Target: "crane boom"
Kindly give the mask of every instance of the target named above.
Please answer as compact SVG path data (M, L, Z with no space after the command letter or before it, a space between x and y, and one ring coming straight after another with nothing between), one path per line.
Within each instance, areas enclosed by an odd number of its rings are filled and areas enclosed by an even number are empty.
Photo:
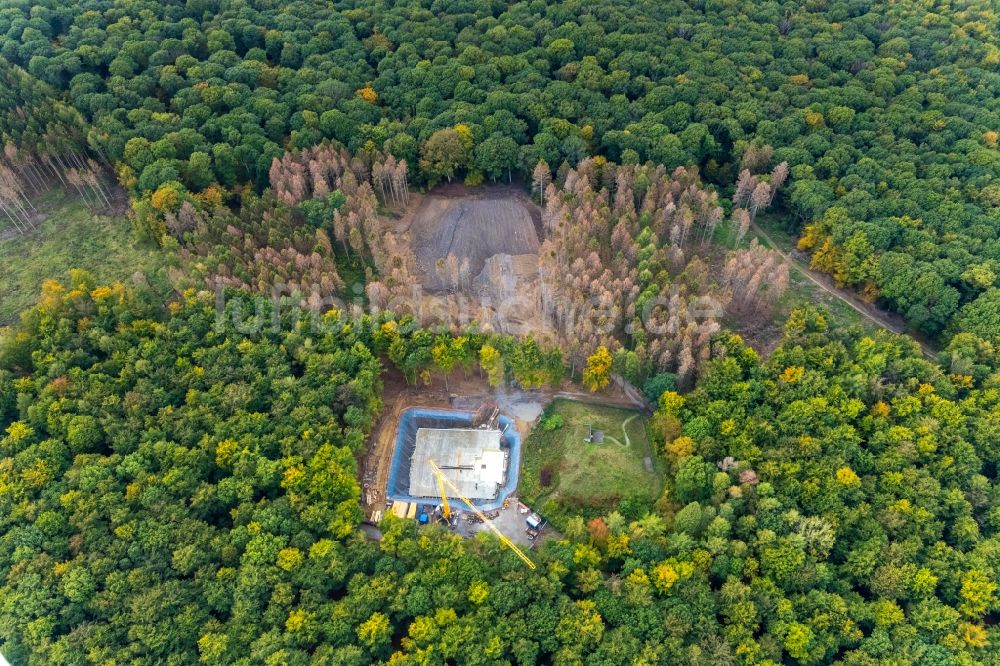
M430 463L434 468L442 501L442 510L444 518L448 521L450 521L451 514L444 483L444 476L438 468L435 463L431 461Z
M445 502L446 511L448 506L445 496L444 487L445 483L455 495L469 506L472 511L487 525L504 545L510 549L531 569L535 569L536 566L528 556L522 551L487 518L471 501L462 494L451 480L446 477L436 463L432 461L428 461L437 477L442 497Z

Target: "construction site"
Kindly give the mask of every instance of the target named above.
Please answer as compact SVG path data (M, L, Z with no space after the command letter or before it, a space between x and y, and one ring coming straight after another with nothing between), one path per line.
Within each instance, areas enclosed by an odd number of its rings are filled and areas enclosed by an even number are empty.
M388 510L398 517L416 520L422 524L443 524L466 537L482 529L490 529L531 567L531 561L514 544L532 545L542 530L543 520L511 496L517 488L521 457L521 435L513 419L500 413L500 409L493 402L485 401L475 410L410 407L402 410L397 417L392 451L384 494L384 506L370 506L369 521L377 524ZM499 521L505 529L498 528L493 521Z
M553 398L592 401L596 398L571 390L522 390L507 386L491 388L482 375L455 371L435 382L407 383L400 372L388 363L383 378L384 411L372 434L367 453L361 461L362 503L371 530L389 513L423 523L445 523L463 537L488 529L506 542L532 546L555 533L538 514L518 498L523 457L522 445ZM538 253L542 234L540 209L520 189L508 187L468 188L454 183L422 195L415 194L406 209L394 221L394 232L408 236L422 292L424 319L443 325L457 321L454 313L464 311L485 330L517 334L546 332L542 314ZM642 399L611 391L598 400L631 407L642 406Z
M525 443L549 403L561 399L580 404L585 413L587 404L594 403L632 409L645 408L640 397L613 389L598 397L566 386L564 390L541 389L522 390L511 387L492 388L478 373L452 372L446 381L415 385L408 384L398 370L388 365L383 375L385 409L372 434L366 455L361 460L360 476L363 505L370 534L377 539L377 525L388 513L424 524L447 524L455 533L469 538L482 531L490 531L503 541L530 549L545 540L558 537L541 510L522 496L538 482L523 478L526 469L535 477L537 470L526 463Z
M471 503L481 510L494 510L516 488L520 459L520 436L510 418L501 416L496 406L486 404L474 412L455 410L408 408L400 415L386 492L388 500L412 502L442 502L438 470L454 489L445 494L456 506L471 510Z

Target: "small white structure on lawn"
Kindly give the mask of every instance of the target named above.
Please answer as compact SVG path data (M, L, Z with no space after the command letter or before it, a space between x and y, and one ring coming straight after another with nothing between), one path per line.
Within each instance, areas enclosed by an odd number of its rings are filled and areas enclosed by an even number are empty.
M439 485L430 463L432 460L465 497L475 500L488 500L496 498L507 479L507 451L501 448L501 431L493 429L444 429L422 428L417 430L414 451L411 459L409 493L410 497L439 497Z

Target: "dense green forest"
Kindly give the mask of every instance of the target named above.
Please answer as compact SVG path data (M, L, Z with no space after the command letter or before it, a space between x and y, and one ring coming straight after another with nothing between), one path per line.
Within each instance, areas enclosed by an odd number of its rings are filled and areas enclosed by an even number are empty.
M0 346L0 572L0 648L17 664L149 663L320 664L414 663L760 664L993 663L997 641L1000 505L995 481L1000 458L998 349L966 335L951 343L956 372L947 376L902 337L830 330L820 312L799 310L789 319L784 343L766 363L732 334L717 337L715 357L693 393L663 393L654 429L673 472L657 509L570 520L564 539L546 544L532 573L494 539L470 540L389 518L380 544L362 537L354 456L380 407L379 353L430 360L426 333L387 321L342 322L335 313L324 332L294 324L248 336L219 323L211 293L188 293L164 311L145 294L97 284L79 272L66 288L50 282L38 304Z
M309 148L324 138L337 139L353 153L376 149L406 160L417 184L471 172L474 179L529 171L540 158L555 166L598 153L616 161L698 166L708 181L728 188L741 168L772 159L791 165L791 185L781 200L789 226L804 233L803 247L814 252L814 265L899 311L928 334L952 333L966 326L987 330L998 323L1000 156L998 151L1000 75L995 6L987 0L930 6L917 3L827 2L468 2L441 0L392 3L240 1L138 2L24 0L6 3L0 14L0 109L7 138L30 154L64 153L82 146L119 170L120 180L137 193L178 181L195 192L211 184L266 186L271 161L287 149Z
M1000 664L1000 48L996 3L676 0L340 2L253 0L6 0L0 12L0 243L15 238L5 258L44 234L54 255L65 218L45 218L32 203L56 186L136 242L129 257L161 256L126 286L81 271L45 284L34 306L0 334L0 652L14 664L637 664ZM443 529L386 517L378 542L362 532L358 462L383 407L383 378L390 369L412 386L446 382L450 372L480 373L484 386L555 387L577 377L592 392L607 389L613 372L643 387L656 408L649 431L666 487L660 496L558 517L561 534L532 553L534 572L491 537L463 539ZM538 338L494 334L482 326L422 328L398 306L419 279L410 238L395 225L415 191L458 180L472 184L519 180L540 205L540 273L557 302L553 332ZM778 348L761 355L725 326L769 321L790 283L789 265L770 249L744 241L754 224L783 226L818 271L899 313L943 350L930 360L910 338L841 326L817 308L793 310ZM469 270L451 255L437 267L457 285ZM607 307L601 326L576 315L594 301ZM50 276L54 266L21 264L11 275ZM695 307L705 299L719 306L709 317Z

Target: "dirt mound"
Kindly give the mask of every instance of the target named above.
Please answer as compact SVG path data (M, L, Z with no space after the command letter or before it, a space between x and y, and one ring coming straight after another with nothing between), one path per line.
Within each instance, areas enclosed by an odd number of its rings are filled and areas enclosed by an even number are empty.
M495 254L485 261L483 269L473 281L474 288L479 294L492 296L496 300L503 300L515 296L517 289L539 277L538 254L511 255L507 254Z

